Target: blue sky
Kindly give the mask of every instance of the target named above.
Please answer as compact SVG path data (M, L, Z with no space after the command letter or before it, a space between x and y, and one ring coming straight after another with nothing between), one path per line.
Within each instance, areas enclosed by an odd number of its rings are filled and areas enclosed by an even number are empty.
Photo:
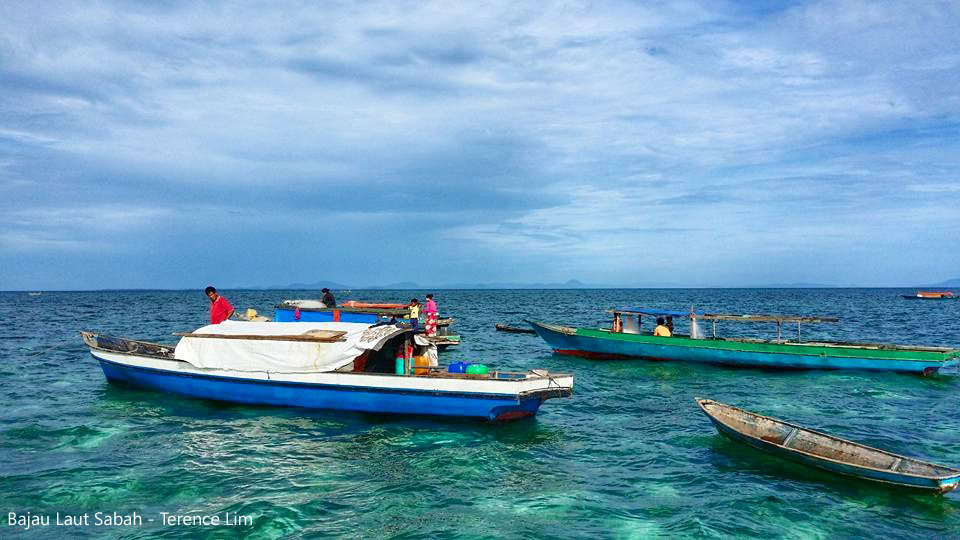
M223 288L331 280L356 286L413 281L432 288L452 283L551 282L572 279L607 285L727 286L801 282L891 287L960 278L960 4L953 2L786 2L756 10L750 2L384 2L311 3L73 2L5 2L0 5L0 289L200 288L212 282Z

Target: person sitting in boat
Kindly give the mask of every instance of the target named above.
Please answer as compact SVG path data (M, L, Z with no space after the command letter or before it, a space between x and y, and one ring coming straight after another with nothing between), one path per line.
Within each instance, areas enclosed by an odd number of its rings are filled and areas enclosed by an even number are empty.
M418 329L418 321L420 309L419 299L413 298L411 301L409 306L410 312L409 316L411 321L411 327L414 333L416 333Z
M329 288L323 288L322 291L323 294L322 299L323 304L328 308L333 308L337 306L336 301L334 295L330 292Z
M225 297L218 294L214 286L209 286L204 290L211 303L210 310L210 320L211 324L218 324L230 318L234 313L234 308Z
M611 328L611 333L622 333L622 321L620 313L614 313L614 316Z
M666 323L663 317L657 317L657 325L654 330L653 335L656 336L666 337L670 337L672 334L670 330L666 325Z

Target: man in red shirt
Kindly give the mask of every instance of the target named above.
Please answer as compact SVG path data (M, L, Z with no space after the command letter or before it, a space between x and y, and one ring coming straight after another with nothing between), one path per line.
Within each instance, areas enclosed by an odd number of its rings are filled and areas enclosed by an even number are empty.
M211 324L218 324L230 318L234 314L234 309L225 297L219 295L213 286L209 286L204 290L211 302L210 311L210 320Z

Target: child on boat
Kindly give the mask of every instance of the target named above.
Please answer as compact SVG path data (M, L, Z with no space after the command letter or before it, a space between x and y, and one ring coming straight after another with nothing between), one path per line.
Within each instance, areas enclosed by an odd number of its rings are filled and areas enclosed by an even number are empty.
M657 325L653 333L654 336L669 337L672 335L670 329L666 326L666 322L663 317L657 317Z

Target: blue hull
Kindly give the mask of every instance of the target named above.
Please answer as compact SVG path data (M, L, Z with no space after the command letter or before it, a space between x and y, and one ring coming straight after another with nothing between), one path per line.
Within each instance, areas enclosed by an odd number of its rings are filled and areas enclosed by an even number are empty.
M773 352L715 348L688 344L690 340L676 341L677 345L671 345L671 338L654 338L664 343L630 341L613 334L609 338L566 334L532 323L537 333L556 353L598 358L636 358L695 362L745 367L798 369L848 369L901 372L920 374L933 374L941 368L958 365L957 358L941 362L904 359L799 354L790 352ZM704 344L708 344L710 340L704 340Z
M508 420L535 415L545 397L537 395L519 399L514 395L444 392L306 383L254 380L239 378L176 372L121 364L95 357L109 382L129 384L187 396L236 403L414 415L433 415L465 417L493 420Z
M731 428L707 415L718 431L723 435L735 441L741 442L759 450L788 460L836 473L863 479L913 488L946 492L956 488L960 479L956 477L940 481L933 479L868 468L817 458L807 454L796 452L778 445L745 435Z

